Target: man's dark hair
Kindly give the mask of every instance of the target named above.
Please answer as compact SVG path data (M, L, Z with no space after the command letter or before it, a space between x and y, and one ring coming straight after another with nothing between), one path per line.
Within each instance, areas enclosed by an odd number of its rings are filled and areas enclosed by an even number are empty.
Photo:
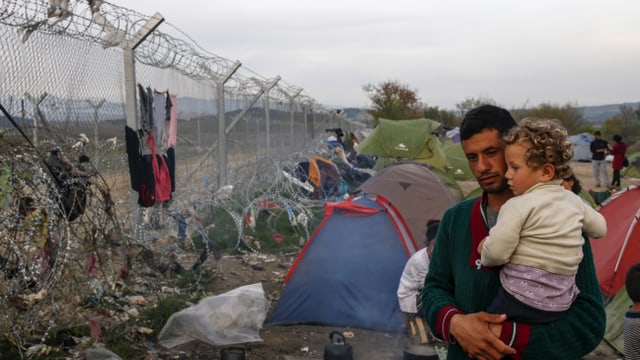
M640 302L640 263L635 263L637 264L632 265L627 272L626 277L626 283L625 281L626 290L630 299L635 303Z
M501 136L505 135L508 130L517 125L510 113L505 109L492 105L483 105L473 109L466 113L460 126L460 136L461 140L465 140L481 132L486 129L493 129L498 131Z
M622 136L617 134L613 136L613 140L617 143L621 143L622 141Z
M601 136L601 132L599 131L595 131L594 134L594 136Z

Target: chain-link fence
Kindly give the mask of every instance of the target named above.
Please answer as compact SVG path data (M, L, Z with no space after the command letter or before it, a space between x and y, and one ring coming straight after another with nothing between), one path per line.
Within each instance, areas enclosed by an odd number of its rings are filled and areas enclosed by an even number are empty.
M2 72L0 79L0 103L6 111L0 118L0 208L0 253L1 333L10 335L16 344L24 344L33 333L46 338L49 330L68 326L58 314L69 311L107 289L111 289L131 271L132 245L150 246L156 238L182 235L186 232L200 233L203 241L208 237L208 226L217 227L222 240L253 251L260 247L259 239L245 233L246 224L265 210L284 210L269 213L266 227L274 229L283 216L290 221L293 234L303 240L310 234L306 219L314 218L322 204L310 199L306 190L283 173L322 149L327 128L355 129L356 124L341 113L323 108L300 87L288 84L278 77L266 78L239 64L202 49L186 35L158 16L149 17L104 1L2 0L0 4L0 32ZM140 135L142 153L151 151L144 142L150 132L157 136L157 154L175 153L174 190L170 199L147 208L138 206L137 193L133 190L125 126ZM157 100L154 107L165 109L166 128L161 120L145 133L142 129L141 88ZM185 229L191 218L199 218L196 228ZM175 135L173 144L166 140Z

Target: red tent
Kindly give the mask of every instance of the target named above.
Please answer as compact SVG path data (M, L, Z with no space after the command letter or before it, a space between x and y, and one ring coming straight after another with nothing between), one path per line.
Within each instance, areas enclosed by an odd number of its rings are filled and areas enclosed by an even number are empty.
M590 243L593 250L595 266L601 289L606 296L613 297L624 285L626 273L631 265L640 261L640 186L634 185L613 194L599 206L598 211L607 219L607 233L605 237L600 239L591 239Z

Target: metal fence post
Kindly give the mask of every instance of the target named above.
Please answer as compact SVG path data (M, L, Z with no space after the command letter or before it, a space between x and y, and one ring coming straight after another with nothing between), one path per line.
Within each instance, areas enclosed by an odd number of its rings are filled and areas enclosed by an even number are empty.
M155 13L145 24L132 38L122 43L121 46L123 50L124 64L125 88L125 114L127 126L137 132L139 125L136 108L136 86L134 50L165 20L159 13ZM136 197L132 194L130 198L131 208L139 211L132 211L132 228L138 237L143 238L142 228L138 227L140 218L139 206L137 204Z

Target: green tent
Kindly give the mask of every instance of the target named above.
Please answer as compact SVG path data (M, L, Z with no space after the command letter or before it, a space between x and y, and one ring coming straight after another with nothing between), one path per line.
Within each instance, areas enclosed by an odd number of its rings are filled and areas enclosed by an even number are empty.
M627 156L630 165L623 169L621 175L626 178L640 178L640 152L636 152L628 155Z
M465 200L477 197L481 195L483 191L481 187L477 187L464 197Z
M452 175L455 180L474 180L475 178L468 164L468 161L465 155L460 142L455 142L451 139L447 139L441 144L449 165L448 173Z
M399 160L410 160L427 164L444 173L448 173L448 163L438 138L432 134L441 124L437 121L426 119L402 120L391 120L380 118L376 127L356 148L357 152L364 155L377 155L380 159L375 169L380 170L387 165Z
M594 209L597 205L593 197L589 192L584 189L581 189L580 193L578 195L584 200L590 204Z
M607 305L605 309L606 315L606 326L604 338L608 343L620 353L624 353L623 328L624 317L627 310L633 304L628 295L625 287L622 287L616 295Z

